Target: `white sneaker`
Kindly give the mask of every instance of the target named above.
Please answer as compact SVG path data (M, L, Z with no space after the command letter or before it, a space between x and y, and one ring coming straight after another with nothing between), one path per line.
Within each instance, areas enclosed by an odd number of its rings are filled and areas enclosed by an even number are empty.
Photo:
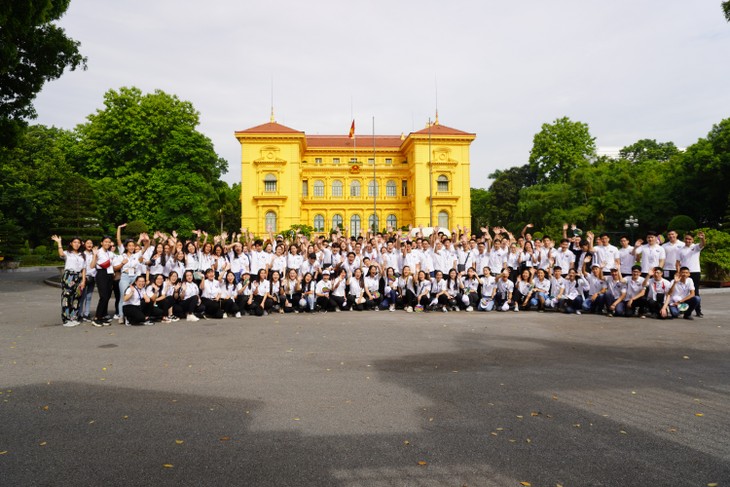
M114 314L113 319L118 319L121 317L117 314Z
M413 307L411 306L407 306L406 308L406 312L411 313L413 312Z
M473 311L473 307L472 306L468 306L466 309L467 312L471 312Z
M199 321L199 318L193 314L189 314L187 317L187 321L190 321L195 322Z
M222 317L224 319L228 318L227 312L226 314L225 311Z
M235 318L241 318L241 314L242 313L238 312L235 314Z
M125 321L124 317L119 317L118 319L118 323L121 325L125 323Z
M576 315L580 315L582 314L580 310L576 310Z
M514 310L514 312L519 312L519 306L517 305L515 305Z
M79 325L80 324L78 321L74 320L70 320L64 323L63 324L64 327L75 327Z
M391 304L389 307L389 311L392 312L396 311L395 310L395 305Z
M442 307L442 312L447 313L448 311L447 307L445 306Z

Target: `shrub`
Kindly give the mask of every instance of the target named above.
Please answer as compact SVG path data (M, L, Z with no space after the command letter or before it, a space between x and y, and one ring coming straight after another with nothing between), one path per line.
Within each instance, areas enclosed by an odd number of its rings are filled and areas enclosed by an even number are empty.
M127 226L122 231L131 238L139 236L142 233L148 233L148 227L143 221L135 220L128 223Z
M711 280L730 281L730 234L718 230L705 228L697 231L704 231L706 240L706 245L701 253L701 265L707 279ZM698 240L695 233L695 242L699 241Z
M34 256L35 255L42 256L46 256L48 253L48 247L45 245L38 245L40 246L35 247L33 251Z
M690 217L686 215L677 215L670 220L667 230L674 230L680 233L689 231L693 229L698 228L696 222Z

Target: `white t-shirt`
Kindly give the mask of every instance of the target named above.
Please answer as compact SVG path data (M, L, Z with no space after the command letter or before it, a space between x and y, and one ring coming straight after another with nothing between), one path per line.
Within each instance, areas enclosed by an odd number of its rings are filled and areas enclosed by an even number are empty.
M650 246L647 243L636 249L636 253L641 256L641 261L642 273L648 273L655 267L660 266L660 261L666 259L666 252L661 246L657 244Z
M220 291L220 282L216 280L212 280L206 279L204 282L203 291L202 289L201 297L209 299L215 299L218 295Z
M680 260L680 252L685 246L684 242L678 240L673 243L669 242L664 243L662 246L664 248L666 257L664 268L664 270L668 270L672 271L676 270L676 262Z
M628 246L625 248L619 248L620 272L622 275L631 274L631 270L632 266L636 263L636 257L631 253L633 250L633 246Z
M67 270L71 272L80 273L83 271L86 266L85 261L85 255L82 253L63 251L64 256L63 258L65 261L64 270Z
M125 306L129 305L134 306L140 306L142 301L142 297L145 291L139 289L135 286L129 286L125 292L125 296L131 296L127 301L123 301Z
M691 273L696 273L701 272L700 261L700 253L702 249L701 244L692 244L691 246L682 248L679 253L680 266L687 267Z
M629 300L638 295L642 290L644 286L644 278L639 276L635 281L633 278L627 278L626 283L626 293L625 300Z
M671 303L675 303L689 296L695 289L694 281L688 277L685 282L679 281L675 281L673 287L671 295Z

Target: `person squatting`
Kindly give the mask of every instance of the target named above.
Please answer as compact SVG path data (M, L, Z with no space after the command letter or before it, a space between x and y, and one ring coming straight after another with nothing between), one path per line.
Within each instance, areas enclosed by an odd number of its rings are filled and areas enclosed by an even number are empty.
M342 230L310 239L299 233L288 239L270 232L267 240L256 239L243 228L240 234L209 236L206 232L194 231L192 240L179 239L177 233L142 233L137 240L121 240L122 224L117 228L116 243L107 235L98 243L73 238L64 250L60 236L52 236L65 263L62 281L62 326L71 327L87 322L97 327L109 326L114 320L127 325L150 325L185 320L236 318L282 313L320 313L350 311L458 312L555 311L577 315L588 313L612 316L692 319L692 313L703 317L699 291L700 253L705 244L704 233L686 234L681 242L676 231L670 230L664 243L653 231L631 245L628 237L622 235L616 248L608 235L582 231L566 224L557 247L551 238L533 239L526 225L518 238L502 227L482 227L479 238L460 226L453 230L412 228L406 233L389 228L383 233L347 237ZM96 308L91 308L94 289L98 294Z

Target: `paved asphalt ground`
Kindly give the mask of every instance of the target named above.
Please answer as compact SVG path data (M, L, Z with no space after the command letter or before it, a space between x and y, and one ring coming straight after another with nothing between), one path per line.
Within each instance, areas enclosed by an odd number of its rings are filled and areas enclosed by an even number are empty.
M153 327L61 328L58 289L41 284L43 273L0 274L0 487L13 486L455 486L685 486L730 485L730 292L704 293L705 319L664 321L564 315L552 313L338 313L159 324Z

